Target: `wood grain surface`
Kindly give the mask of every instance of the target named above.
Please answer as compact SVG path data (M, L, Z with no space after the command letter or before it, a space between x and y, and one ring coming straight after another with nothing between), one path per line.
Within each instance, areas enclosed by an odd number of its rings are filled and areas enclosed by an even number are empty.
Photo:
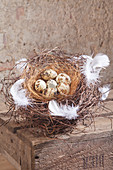
M4 156L0 154L0 170L16 170L7 160Z
M90 126L86 126L88 122L87 118L84 123L78 125L73 132L69 134L59 135L55 138L41 137L34 135L29 128L25 129L20 128L16 123L11 122L4 126L0 127L0 152L15 166L17 170L86 170L113 170L113 99L113 89L109 96L108 100L105 105L109 110L105 111L105 110L99 112L95 114L94 122ZM0 114L0 123L5 122L8 118L4 118L4 114ZM8 170L7 165L2 167L7 169L1 169L0 165L0 170ZM0 164L2 166L2 159Z

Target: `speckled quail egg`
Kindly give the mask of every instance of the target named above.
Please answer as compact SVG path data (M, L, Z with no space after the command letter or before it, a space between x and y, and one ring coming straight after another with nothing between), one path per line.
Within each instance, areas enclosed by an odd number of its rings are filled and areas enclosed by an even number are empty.
M48 80L53 79L57 77L57 72L51 69L47 69L49 70L45 70L41 75L44 80Z
M45 81L44 81L40 79L38 79L35 83L35 90L38 92L43 93L46 88L46 84Z
M47 81L47 87L50 88L56 88L57 86L57 82L55 80L51 79Z
M69 94L70 90L70 88L69 84L64 83L60 83L57 88L59 93L62 95L66 95Z
M57 83L61 83L62 81L62 83L71 84L71 80L69 76L68 75L64 73L60 73L56 78Z
M47 88L44 93L45 97L47 98L51 98L57 95L57 88Z

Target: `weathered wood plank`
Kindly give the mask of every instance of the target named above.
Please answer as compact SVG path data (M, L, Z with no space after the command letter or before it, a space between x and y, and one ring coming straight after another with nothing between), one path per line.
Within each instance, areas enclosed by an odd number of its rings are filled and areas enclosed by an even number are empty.
M0 154L0 169L3 170L17 170L7 161L8 160L4 158L3 155Z
M11 155L8 154L3 148L0 148L0 152L2 154L2 156L4 156L6 158L6 160L8 160L13 166L16 167L14 168L15 170L21 170L21 168L20 166L17 162ZM6 168L6 170L7 170L6 166L3 167ZM1 164L0 164L0 167L1 167ZM15 168L16 168L16 169Z
M98 169L103 168L111 170L113 165L113 160L111 159L113 151L113 134L112 132L107 135L101 134L101 136L97 135L97 137L93 138L92 134L89 139L87 135L87 138L83 136L77 139L74 137L64 140L59 140L53 141L35 146L34 152L35 154L35 168L36 170L41 169L45 170L50 169L55 169L53 170L62 169L68 169L72 170L79 169L88 169L93 168Z
M20 166L22 170L41 169L56 169L54 170L61 169L72 169L72 170L77 168L80 169L84 169L95 168L93 169L111 168L113 164L112 157L113 149L113 133L111 124L111 120L109 118L97 117L95 121L96 130L94 126L86 128L85 131L80 133L76 134L76 129L72 134L68 135L62 135L57 136L57 139L43 138L45 137L39 138L38 138L34 136L29 131L23 130L17 130L16 134L11 131L8 130L7 127L2 127L0 130L0 144L4 151L6 151ZM82 126L78 128L82 131L83 126Z
M16 134L8 130L7 127L4 126L0 128L0 149L2 152L7 158L16 168L20 170L21 169L26 170L24 169L31 170L31 147L27 146L25 142L18 138L17 134ZM18 163L15 163L16 162Z
M103 170L103 169L107 170L111 170L113 166L113 124L112 126L113 120L113 111L112 113L113 105L113 101L107 102L107 107L111 109L108 113L102 110L100 114L95 114L94 123L92 123L90 127L86 127L89 121L85 120L84 125L80 122L75 129L71 134L61 135L57 135L56 138L52 138L35 136L31 132L29 128L23 129L18 125L13 122L11 122L5 126L0 127L0 149L4 154L13 164L18 170L50 170L48 169L55 170L73 170L78 169L82 170L87 169L92 170L90 169L99 170L97 169ZM5 120L3 115L0 119L0 123L6 122L6 117Z

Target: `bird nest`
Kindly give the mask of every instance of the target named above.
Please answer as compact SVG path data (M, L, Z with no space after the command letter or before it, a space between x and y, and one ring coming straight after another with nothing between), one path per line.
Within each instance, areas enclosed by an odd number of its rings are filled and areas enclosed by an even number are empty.
M67 54L59 49L54 49L50 51L44 51L35 55L31 57L26 60L21 60L15 65L14 69L10 72L9 76L2 81L2 91L6 99L6 102L11 112L11 116L16 122L21 124L22 127L33 127L33 129L36 129L35 133L40 132L47 135L53 134L64 133L71 130L76 127L78 121L82 120L88 116L92 117L93 113L92 108L98 105L101 101L102 94L99 90L100 85L99 81L90 84L90 87L87 83L85 75L82 73L81 69L86 61L86 58L82 58L80 54L76 54L76 56L71 54ZM43 79L42 76L46 70L50 70L50 69L55 71L58 75L61 73L68 75L71 81L69 85L68 84L69 89L68 93L61 93L58 89L54 95L46 95L47 89L44 89L44 92L35 90L35 84L37 80ZM21 83L21 88L19 85L16 94L12 94L11 90L13 86L18 80L22 80ZM24 96L25 100L20 101L21 99L20 94L20 90ZM56 77L52 79L56 81ZM44 80L46 84L48 80ZM20 75L17 74L20 70ZM23 105L25 101L27 104ZM52 111L56 109L56 112ZM14 98L17 94L16 99ZM17 87L15 85L14 89ZM19 98L19 102L17 101Z
M31 98L33 98L37 100L42 102L46 102L52 99L54 99L60 101L66 99L72 98L76 91L76 89L80 81L80 72L75 63L73 63L70 61L65 59L65 55L64 58L60 56L53 55L47 54L45 54L41 56L36 56L37 61L36 63L32 60L30 61L30 65L26 67L22 76L25 80L24 84L24 88L28 90L30 92ZM52 97L48 95L48 96L45 95L41 93L37 93L37 92L34 87L35 87L35 84L36 80L40 79L43 77L41 76L46 70L50 70L50 69L54 70L57 74L64 73L68 75L70 77L71 81L70 90L67 96L64 92L64 95L62 95L59 93L58 93ZM53 79L55 79L54 77Z

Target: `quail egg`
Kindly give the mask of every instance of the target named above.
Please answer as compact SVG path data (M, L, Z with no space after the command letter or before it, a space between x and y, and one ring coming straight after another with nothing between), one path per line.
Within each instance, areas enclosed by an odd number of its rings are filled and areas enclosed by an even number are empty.
M42 92L46 89L46 85L45 81L44 81L40 79L38 79L35 83L35 89L37 92L44 93Z
M51 69L47 69L49 70L45 70L41 75L44 80L48 80L53 79L57 77L57 72Z
M62 95L66 95L69 94L70 90L70 88L69 84L64 83L60 83L57 88L59 93Z
M61 83L62 81L62 83L71 84L71 80L69 76L68 75L64 73L60 73L56 78L57 83Z
M51 98L55 96L56 94L57 96L57 88L47 88L44 93L45 97L47 98Z
M47 81L47 84L48 88L56 88L57 86L57 82L55 80L51 79Z

